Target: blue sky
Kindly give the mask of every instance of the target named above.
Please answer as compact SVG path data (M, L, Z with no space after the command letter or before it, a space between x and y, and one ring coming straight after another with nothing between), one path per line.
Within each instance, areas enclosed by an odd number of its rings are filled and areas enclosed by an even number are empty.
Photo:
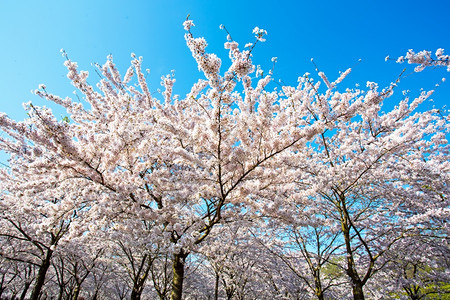
M364 86L367 80L378 82L383 86L396 79L406 65L399 65L392 61L384 62L385 56L398 57L411 48L417 51L444 48L450 54L450 1L444 0L414 1L387 1L383 0L337 1L265 1L161 0L157 1L51 0L41 1L21 0L0 0L0 110L15 119L23 119L25 115L21 104L30 100L40 105L46 103L29 92L41 83L45 84L50 92L63 96L71 96L74 89L67 80L60 49L64 48L71 59L78 62L81 68L89 70L92 78L89 82L94 83L98 80L90 63L96 62L103 64L108 54L112 54L120 70L124 73L130 62L132 52L144 57L144 67L151 70L149 77L152 92L159 88L160 77L174 68L177 80L174 91L183 96L200 75L185 43L182 23L188 14L195 23L194 35L205 37L209 43L208 50L217 53L226 61L227 53L222 47L227 35L218 27L224 23L234 39L243 45L254 40L252 30L256 25L268 31L267 42L259 45L254 51L254 62L263 66L266 70L271 68L270 57L277 56L278 62L275 68L275 78L283 80L287 84L296 84L297 77L307 72L314 73L314 67L310 60L313 56L318 66L332 80L349 67L354 67L351 75L341 85L353 88L356 82ZM427 71L406 77L399 88L418 92L420 88L429 89L449 74L444 69ZM448 81L439 87L433 98L436 106L441 107L447 103L450 97L450 85Z

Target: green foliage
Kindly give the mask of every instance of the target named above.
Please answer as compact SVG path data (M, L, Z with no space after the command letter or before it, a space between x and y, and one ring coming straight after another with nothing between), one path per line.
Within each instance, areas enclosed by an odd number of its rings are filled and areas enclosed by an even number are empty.
M344 257L332 257L329 262L323 266L322 271L322 273L325 277L330 278L334 278L339 277L344 275L344 271L342 269L339 265L344 261Z
M423 293L428 295L425 299L442 300L450 300L450 283L446 283L442 282L443 283L435 284L431 284L423 288Z

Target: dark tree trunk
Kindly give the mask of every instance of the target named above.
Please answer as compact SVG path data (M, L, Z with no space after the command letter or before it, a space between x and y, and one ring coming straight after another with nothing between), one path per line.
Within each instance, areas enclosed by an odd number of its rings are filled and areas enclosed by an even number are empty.
M53 252L50 248L47 252L45 259L43 260L39 268L38 274L36 280L36 282L31 295L30 300L38 300L41 291L45 281L46 274L49 268L51 259Z
M180 253L176 254L173 255L173 278L172 283L171 300L181 300L182 298L182 292L184 276L184 266L185 260L188 254L184 253L183 249L182 251L181 249Z
M5 286L4 288L4 283L6 274L4 274L3 273L2 278L0 282L0 299L2 299L1 297L6 288Z
M319 300L324 300L324 298L322 286L320 278L320 271L316 270L314 273L315 289L315 294Z
M322 291L316 290L315 293L318 299L319 300L324 300L324 296Z
M60 286L59 293L57 300L62 300L64 295L64 288Z
M361 280L357 270L356 265L354 259L354 254L352 248L352 239L350 231L352 226L348 211L346 205L346 199L344 194L340 194L339 197L341 201L339 208L341 216L341 232L343 233L346 249L346 257L347 263L346 274L350 277L352 286L353 300L363 300L365 299L363 291L363 287L368 277L364 280Z
M152 268L153 261L151 257L147 255L145 255L142 260L139 270L133 279L133 287L132 292L130 298L130 300L140 300L147 279L150 272L151 266Z
M139 287L135 285L136 286L133 286L132 292L130 298L130 300L140 300L141 298L142 290L143 289Z
M214 300L218 300L219 287L219 283L220 277L218 273L216 273L215 284Z
M22 300L24 300L28 291L29 287L30 287L32 282L30 281L26 281L24 287L24 288L21 295L19 299Z
M353 296L354 300L363 300L365 299L363 291L363 286L361 282L353 282L353 286L352 290L353 292Z
M77 300L79 296L80 290L80 285L77 285L74 290L73 292L72 299L73 300Z

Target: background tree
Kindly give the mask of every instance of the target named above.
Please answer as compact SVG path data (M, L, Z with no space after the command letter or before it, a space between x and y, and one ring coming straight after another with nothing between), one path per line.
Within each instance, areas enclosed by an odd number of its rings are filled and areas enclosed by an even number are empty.
M448 205L448 175L447 164L437 165L448 150L444 132L448 132L448 117L441 115L438 110L415 112L416 107L430 96L431 92L423 93L408 105L408 97L392 110L386 113L381 112L381 100L393 93L395 84L379 93L375 85L369 83L370 90L350 105L356 105L363 109L353 118L340 120L334 129L325 128L311 144L309 154L298 153L298 159L293 160L299 172L298 178L299 188L306 187L312 190L306 195L300 190L300 203L315 201L307 209L314 216L319 216L326 212L326 219L337 221L330 228L339 228L346 262L342 267L350 278L352 284L354 299L364 299L363 287L368 281L384 265L377 262L396 243L407 235L421 222L417 219L426 214L426 220L434 223L433 218L442 218L443 209ZM419 192L419 199L413 196L417 189L424 190L430 181L424 178L433 178L433 182L439 182L429 189L435 192ZM336 87L322 75L329 93ZM432 230L434 224L428 223L424 228ZM340 97L339 92L335 92L335 98ZM334 106L338 113L340 106ZM364 102L358 103L364 97Z

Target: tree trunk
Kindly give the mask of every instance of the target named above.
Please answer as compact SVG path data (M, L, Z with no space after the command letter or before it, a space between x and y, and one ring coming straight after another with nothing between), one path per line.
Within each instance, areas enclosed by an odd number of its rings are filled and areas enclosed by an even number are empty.
M218 300L219 287L219 283L220 277L218 273L216 273L215 284L214 300Z
M316 270L314 272L315 290L315 294L319 300L324 300L324 297L321 283L320 276L320 271Z
M74 290L73 292L72 299L73 300L77 300L79 296L80 290L80 285L77 285Z
M133 279L133 287L131 295L130 300L140 300L141 298L142 293L151 268L153 263L153 259L149 256L148 255L144 255L139 269L137 274Z
M0 282L0 299L2 299L1 297L6 288L5 286L4 288L4 283L6 274L4 274L3 273L2 278Z
M99 291L97 288L92 298L92 300L97 300L98 299L98 295Z
M363 300L365 299L363 291L363 286L361 282L352 282L353 286L352 290L353 292L353 296L354 300Z
M132 292L130 298L130 300L140 300L141 298L142 290L143 289L139 287L135 285L136 286L133 286Z
M19 299L22 300L24 300L26 296L28 290L31 285L32 282L30 281L26 281L24 287L24 288L21 295Z
M420 288L421 287L412 285L413 286L405 286L403 287L407 294L411 300L419 300L423 297L422 296L420 292L419 294Z
M341 205L338 207L340 211L341 219L341 232L343 233L346 249L346 255L347 263L346 274L350 277L352 286L352 291L354 300L363 300L365 299L363 291L363 282L360 278L355 264L351 242L352 242L352 238L350 233L351 225L349 214L346 207L346 199L344 194L339 194Z
M324 300L324 296L322 291L316 289L315 293L318 299L319 300Z
M31 295L30 300L38 300L41 291L45 281L46 274L49 268L51 259L53 252L50 248L47 252L45 259L43 260L39 268L38 274L36 280L36 282Z
M59 294L57 300L62 300L64 295L64 289L61 285L59 289Z
M185 260L188 254L184 253L183 249L182 251L181 249L180 253L176 254L173 255L173 278L172 283L171 300L181 300L182 298L182 292L184 276L184 266Z

